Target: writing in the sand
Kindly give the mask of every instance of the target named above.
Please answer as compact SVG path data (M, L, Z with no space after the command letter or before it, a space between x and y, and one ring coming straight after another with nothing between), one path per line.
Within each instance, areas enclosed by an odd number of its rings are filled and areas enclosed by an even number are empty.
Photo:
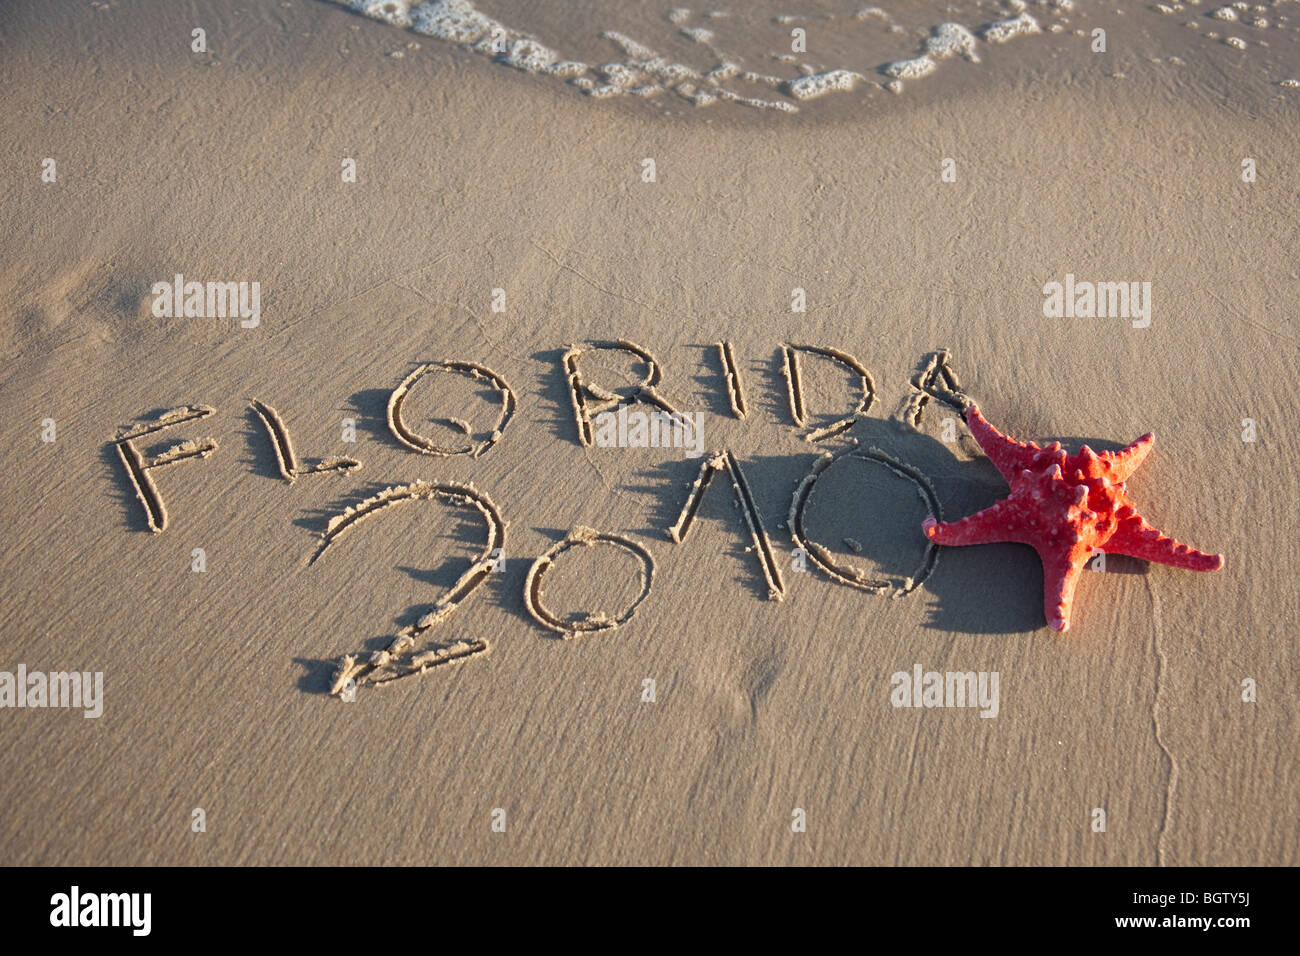
M756 569L771 600L782 600L787 591L781 566L739 459L727 448L703 454L701 415L681 413L660 391L661 365L648 350L626 339L588 343L565 351L559 361L580 445L669 445L703 461L668 536L677 545L688 538L707 488L717 473L726 473L750 538ZM381 684L482 655L490 649L488 640L438 642L436 631L491 574L504 568L506 521L488 493L474 485L420 481L386 488L330 518L308 565L322 559L343 538L374 517L411 502L438 501L471 514L482 526L482 548L471 564L418 622L402 629L386 648L369 654L344 655L335 674L330 692L353 700L357 687ZM532 563L523 586L524 604L536 623L567 638L615 629L628 622L651 591L656 562L649 548L626 535L579 526ZM396 441L416 453L440 457L485 455L503 438L518 408L517 394L501 374L476 362L452 360L420 365L389 393L387 427ZM866 415L877 395L870 373L853 355L835 348L783 343L779 353L791 423L814 445L844 434ZM939 518L939 503L927 478L914 467L877 448L859 449L855 442L838 451L823 453L793 492L786 527L793 545L791 565L802 571L809 563L835 582L870 593L900 596L912 593L934 569L935 547L928 542L920 566L900 579L874 578L840 559L808 533L806 514L813 489L833 462L850 457L881 466L915 485L932 517ZM190 405L121 427L112 441L152 532L163 533L170 519L154 473L171 465L203 459L218 451L218 443L209 437L183 439L154 455L144 452L145 439L168 430L198 422L215 413L210 406ZM563 615L545 605L543 583L551 568L577 547L619 548L635 558L641 585L638 595L622 610ZM462 438L450 444L419 433L403 414L406 400L416 382L433 375L461 376L495 394L499 410L491 431L477 440L463 419L445 419ZM356 458L334 457L307 463L298 457L287 422L272 405L255 398L250 406L264 428L282 478L287 482L324 474L346 474L362 466ZM838 364L855 381L860 394L845 416L813 428L806 402L803 364L809 357ZM901 413L905 423L917 428L931 399L964 414L968 404L946 350L937 350L921 364ZM732 342L717 343L719 379L733 417L744 419L750 410ZM635 385L611 385L590 374L591 357L599 353L628 355L645 370ZM650 412L629 411L639 405Z

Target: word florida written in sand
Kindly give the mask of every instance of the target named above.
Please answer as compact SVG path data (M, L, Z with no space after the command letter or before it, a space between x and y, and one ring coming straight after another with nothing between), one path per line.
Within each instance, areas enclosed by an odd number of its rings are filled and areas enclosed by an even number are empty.
M330 518L308 565L316 563L353 529L411 503L434 502L464 510L484 528L481 553L417 623L402 629L386 648L368 655L344 655L335 674L330 692L351 700L358 686L375 686L482 655L490 648L486 640L417 644L430 631L447 620L490 575L504 570L506 521L487 493L471 484L418 482L386 488ZM650 594L655 562L650 550L628 536L578 526L533 563L524 583L524 604L536 623L567 638L616 629L626 623ZM481 364L451 360L420 365L389 394L387 423L394 440L413 451L433 456L484 455L501 439L517 407L516 393L501 375ZM701 457L702 427L699 415L684 416L659 392L660 366L648 350L620 339L568 350L559 365L568 386L579 445L633 444L623 436L630 404L644 404L679 430L663 446L682 448L688 457ZM937 549L927 540L921 564L907 576L873 578L845 562L808 534L806 516L817 483L834 463L854 459L879 466L913 485L929 516L941 520L938 498L925 475L878 448L859 449L853 440L844 449L823 453L793 492L786 527L793 543L792 566L801 571L810 563L837 584L895 598L913 593L935 567ZM208 418L216 409L198 405L180 407L120 428L113 442L152 532L161 533L168 525L168 512L153 474L174 464L206 458L219 448L214 438L187 438L149 457L142 447L161 432ZM557 612L546 605L543 585L549 570L571 552L592 547L616 548L637 559L640 595L620 611ZM712 477L726 472L751 542L749 551L770 600L781 601L786 591L781 566L740 461L728 448L706 456L667 537L678 546L686 541ZM443 420L464 439L449 445L416 432L403 409L416 383L436 374L453 374L489 386L500 406L491 434L477 440L470 425L458 417ZM807 428L802 438L814 444L844 432L867 413L876 393L869 373L853 356L835 349L786 344L779 349L792 423L800 429L807 424L802 365L807 356L837 363L857 379L862 394L848 415L827 426ZM254 397L249 409L264 429L281 477L291 484L301 477L347 473L362 466L355 458L327 458L305 466L295 450L288 424L274 407ZM915 427L932 398L960 412L969 405L945 349L932 353L911 382L912 391L902 407L902 421ZM588 378L582 357L592 351L624 352L643 362L646 374L632 387L606 387ZM731 343L718 343L719 368L733 416L744 419L748 407Z

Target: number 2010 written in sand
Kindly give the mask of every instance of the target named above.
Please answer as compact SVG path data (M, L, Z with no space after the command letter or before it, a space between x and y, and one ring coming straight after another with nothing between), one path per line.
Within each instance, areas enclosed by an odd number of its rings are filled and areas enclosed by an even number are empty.
M506 522L488 494L471 484L419 481L387 488L331 517L308 564L314 564L357 527L406 503L437 501L470 512L482 524L482 550L446 593L413 625L401 629L387 647L367 655L344 655L337 669L329 692L351 696L358 686L378 686L487 653L488 640L437 642L432 633L504 562ZM566 637L613 630L630 620L651 591L655 565L651 551L630 537L579 526L533 562L523 584L524 603L535 622ZM501 440L518 407L515 392L500 374L482 365L462 360L421 364L390 393L386 424L394 438L408 449L432 456L481 456ZM580 445L594 444L593 419L622 406L645 404L670 424L690 425L659 391L660 365L650 352L628 340L592 343L566 351L560 360ZM933 570L937 551L928 541L919 568L901 581L875 579L840 561L806 532L806 512L818 480L832 463L847 456L878 464L913 484L930 514L940 520L940 507L932 486L921 472L877 448L858 449L856 443L840 453L823 453L794 491L786 524L797 555L808 561L834 581L866 592L897 597L912 593ZM551 569L571 550L596 546L618 547L637 558L641 592L620 612L562 616L545 605L544 582ZM168 512L153 473L174 464L208 457L219 448L213 438L186 439L149 458L140 448L140 441L168 429L202 420L216 411L208 406L185 406L119 429L113 442L152 532L161 533L168 525ZM470 426L456 417L446 420L465 440L448 447L411 429L402 411L405 401L416 381L436 373L462 376L495 390L501 408L489 437L474 443ZM740 462L728 448L706 456L668 535L675 544L685 542L712 477L726 471L752 541L752 551L770 600L781 600L786 592L780 566ZM847 416L803 434L813 444L848 431L871 408L876 392L869 372L850 354L834 349L786 343L779 351L791 420L800 429L807 424L802 364L807 355L838 363L856 379L862 394ZM254 398L251 407L267 433L282 479L290 483L311 475L348 473L362 466L356 458L336 457L305 465L297 455L288 425L274 407ZM901 418L915 428L931 398L963 413L968 403L945 349L931 354L913 381ZM596 352L624 352L647 368L641 381L627 389L604 388L584 375L583 355ZM731 414L742 419L749 414L744 387L731 342L717 343L718 360Z

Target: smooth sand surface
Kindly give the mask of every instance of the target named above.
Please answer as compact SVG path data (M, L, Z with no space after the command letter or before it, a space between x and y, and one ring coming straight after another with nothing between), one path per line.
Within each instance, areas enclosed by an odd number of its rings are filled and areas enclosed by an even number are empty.
M787 114L662 97L597 100L568 85L318 2L10 2L0 14L0 158L5 177L0 252L4 545L0 552L0 669L103 671L105 714L6 709L0 770L0 863L1296 864L1297 463L1297 91L1278 84L1300 68L1293 27L1243 51L1196 35L1216 28L1205 8L1167 16L1141 4L1096 10L1063 32L980 46L981 63L951 62L897 96L881 88L875 53L856 64L870 83ZM877 446L927 475L949 520L991 504L1007 487L951 412L931 402L917 429L899 419L918 368L940 346L989 420L1016 438L1114 449L1152 430L1158 443L1128 491L1160 530L1227 559L1208 575L1118 558L1082 580L1068 633L1045 627L1039 559L1018 544L943 549L934 572L909 596L891 600L791 569L790 498L822 450ZM738 459L783 572L785 601L770 601L727 475L716 475L683 544L668 538L701 464L673 450L581 447L561 359L571 345L631 339L659 360L662 394L680 409L704 412L704 444ZM416 481L472 483L507 520L504 566L419 644L488 640L489 653L341 701L327 693L340 656L373 652L420 618L481 552L484 524L470 511L423 500L385 510L309 563L331 516L388 487ZM522 595L530 564L579 525L636 539L654 555L652 591L620 629L563 640L530 617ZM390 393L419 363L479 362L509 382L519 407L497 444L479 458L426 456L399 443L385 422ZM886 575L908 575L924 556L916 489L876 464L844 460L818 486L808 529L843 560ZM877 392L865 421L814 447L791 422L778 350L787 341L845 350L867 367ZM113 443L117 428L184 404L216 409L161 439L213 438L215 453L155 472L170 523L151 535ZM549 573L548 607L614 615L639 595L638 560L624 549L579 547ZM151 286L178 273L197 280L260 281L261 320L153 317ZM1153 320L1045 318L1042 286L1065 278L1152 282ZM891 674L922 669L1000 674L1000 712L891 707ZM412 388L406 420L450 445L463 436L435 418L492 430L494 390L447 375ZM519 14L519 26L595 60L601 12L540 3ZM303 462L350 455L362 469L284 479L253 399L275 407ZM804 364L811 428L855 401L853 376L811 357ZM731 341L750 409L732 416L716 346ZM989 23L1010 8L965 4L957 14L912 11L919 22ZM592 355L591 376L622 384L629 362ZM665 8L620 14L672 36ZM1108 26L1106 62L1072 30ZM852 38L838 29L827 67L849 61ZM190 52L193 27L206 28L210 53ZM41 182L42 158L57 159L57 183ZM341 182L343 158L356 159L358 182ZM942 159L956 159L957 183L940 180ZM787 24L752 42L789 42Z

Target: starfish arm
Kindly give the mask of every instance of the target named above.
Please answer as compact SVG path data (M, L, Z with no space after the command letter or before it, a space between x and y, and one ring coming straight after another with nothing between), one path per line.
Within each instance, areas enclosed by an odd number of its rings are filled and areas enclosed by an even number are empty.
M1038 549L1044 573L1044 610L1048 626L1060 632L1068 631L1074 593L1087 559L1068 551Z
M1135 515L1120 522L1115 531L1103 547L1105 551L1190 570L1213 571L1223 567L1224 560L1222 555L1205 553L1162 534L1139 516Z
M1124 482L1128 479L1143 461L1153 446L1155 438L1153 433L1148 432L1118 452L1105 452L1098 456L1109 463L1113 473L1112 482Z
M1003 542L1029 543L1024 535L1017 532L1019 510L1007 499L1002 499L989 507L957 521L941 523L929 517L922 524L923 531L930 540L938 544L956 546Z
M983 417L976 405L970 404L965 417L970 431L991 462L1009 483L1025 468L1032 467L1034 454L1039 450L1036 446L1031 447L1020 443L1000 432Z

